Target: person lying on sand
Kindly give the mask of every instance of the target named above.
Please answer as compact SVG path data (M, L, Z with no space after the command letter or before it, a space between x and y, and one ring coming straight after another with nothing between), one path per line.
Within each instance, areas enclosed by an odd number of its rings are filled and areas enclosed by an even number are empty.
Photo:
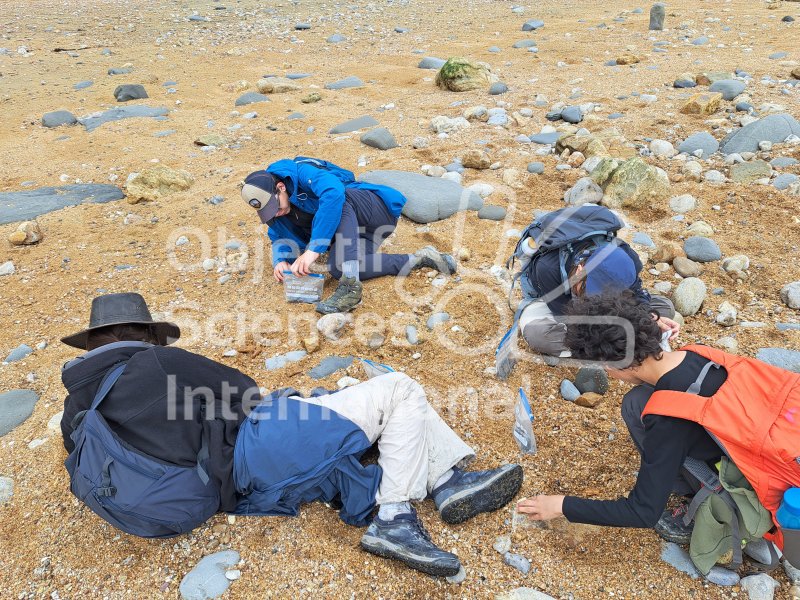
M351 311L362 301L362 280L389 275L407 274L410 269L428 267L449 275L456 271L457 263L451 255L440 253L430 246L411 254L387 254L378 252L379 247L395 229L406 198L391 187L355 181L353 173L324 160L297 157L280 160L247 176L241 190L243 200L257 210L260 220L268 226L268 235L272 245L272 257L275 280L282 283L286 270L297 276L307 276L320 254L329 250L328 271L340 282L333 295L315 307L322 314Z
M437 547L421 524L411 503L431 496L444 522L459 523L506 505L520 489L523 476L521 466L511 464L487 471L461 470L475 455L431 407L421 386L405 374L389 373L340 391L305 398L290 387L263 397L254 381L238 371L182 349L168 346L180 337L180 329L172 323L153 321L143 298L136 293L107 294L93 299L89 327L61 341L87 352L65 365L61 378L68 392L61 425L73 493L99 515L125 532L146 537L168 537L189 531L219 511L245 515L296 515L301 504L318 500L339 505L341 519L350 525L369 525L360 542L369 553L397 560L427 574L452 577L462 568L458 557ZM362 465L358 459L377 441L379 453L377 465Z
M704 497L717 486L723 472L717 466L730 459L753 488L761 505L773 516L766 514L765 537L782 546L782 535L775 515L786 489L800 485L799 451L800 425L793 416L800 413L800 376L750 358L732 355L703 345L688 346L676 352L664 352L660 346L662 332L649 310L630 290L571 300L568 315L587 320L571 322L565 341L574 358L602 363L611 377L636 386L623 397L622 416L642 460L634 488L628 496L615 500L594 500L562 495L541 495L518 502L518 510L536 520L548 520L563 515L571 522L620 527L654 528L662 538L677 543L694 545L692 515ZM683 498L675 510L665 510L671 492ZM733 545L733 555L742 551ZM709 486L708 472L715 483Z

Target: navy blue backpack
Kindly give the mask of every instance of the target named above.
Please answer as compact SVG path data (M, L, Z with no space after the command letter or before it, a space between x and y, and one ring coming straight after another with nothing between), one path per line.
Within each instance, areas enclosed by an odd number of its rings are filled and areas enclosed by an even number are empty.
M74 495L105 521L128 534L149 538L173 537L190 531L200 525L217 512L220 504L219 490L210 480L202 464L208 459L208 444L204 436L196 467L182 467L156 459L137 450L119 438L112 430L98 410L100 404L123 373L126 362L113 367L103 380L89 410L79 413L73 422L80 420L71 436L76 446L64 463L71 479L70 489Z

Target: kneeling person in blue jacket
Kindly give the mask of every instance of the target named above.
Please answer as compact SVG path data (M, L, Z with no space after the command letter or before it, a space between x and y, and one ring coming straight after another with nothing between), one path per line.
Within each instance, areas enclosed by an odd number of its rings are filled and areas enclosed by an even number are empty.
M299 276L308 275L321 253L329 250L328 271L340 282L333 296L317 304L316 310L323 314L350 311L362 301L362 280L388 275L407 274L411 269L429 267L449 275L457 270L457 263L452 256L440 253L430 246L411 254L379 253L378 248L395 229L406 199L400 192L389 187L355 181L353 173L326 161L302 157L275 161L265 169L251 173L245 180L241 191L244 201L257 210L261 221L269 226L275 280L282 283L285 270Z
M68 363L61 376L67 391L62 429L70 465L97 458L98 446L84 443L84 415L95 410L124 447L135 453L139 471L142 457L151 457L163 465L177 465L208 473L199 492L165 488L171 479L125 478L120 458L103 462L103 487L78 497L98 496L91 510L125 532L146 537L162 537L185 533L218 511L247 515L296 515L303 503L318 501L340 504L339 518L351 525L369 525L360 546L376 555L396 559L415 569L437 576L454 576L461 567L458 557L435 546L409 502L432 497L444 521L455 524L508 504L522 484L522 467L510 464L488 471L467 472L461 469L475 454L429 405L423 387L405 374L389 373L335 393L305 398L294 389L282 389L263 398L252 379L234 369L170 345L181 336L176 324L153 321L143 298L136 293L100 295L92 304L90 327L61 341L88 352ZM163 497L170 497L169 507L196 506L200 494L214 504L203 503L204 513L184 515L182 526L165 525ZM377 441L379 452L378 464L362 465L359 458ZM149 485L145 494L136 486Z

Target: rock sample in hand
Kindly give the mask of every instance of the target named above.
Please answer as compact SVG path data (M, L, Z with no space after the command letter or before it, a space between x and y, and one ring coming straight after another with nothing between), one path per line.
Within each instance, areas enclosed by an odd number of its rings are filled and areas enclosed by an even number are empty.
M460 92L476 90L488 90L491 85L499 80L488 64L480 62L474 62L458 56L447 60L445 64L441 67L436 77L436 85L440 88L456 92Z

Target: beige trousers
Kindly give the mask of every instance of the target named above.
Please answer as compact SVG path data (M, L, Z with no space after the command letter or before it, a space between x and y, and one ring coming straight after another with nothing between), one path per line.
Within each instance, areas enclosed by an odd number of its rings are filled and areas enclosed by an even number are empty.
M376 498L378 504L424 499L441 476L453 467L465 463L474 458L474 453L442 419L430 405L422 386L405 374L389 373L333 394L311 398L295 398L305 402L327 407L356 424L367 436L370 442L378 441L379 456L378 463L384 471Z

